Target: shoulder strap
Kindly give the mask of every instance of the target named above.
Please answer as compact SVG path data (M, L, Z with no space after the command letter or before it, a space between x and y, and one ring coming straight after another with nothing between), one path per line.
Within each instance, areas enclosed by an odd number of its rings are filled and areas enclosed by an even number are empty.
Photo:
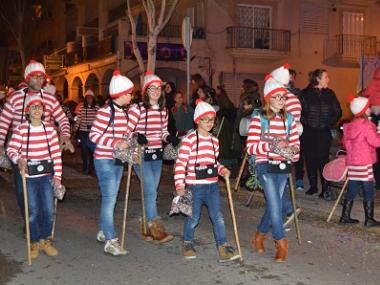
M115 108L113 104L113 102L111 99L109 105L111 110L110 119L108 122L107 126L104 131L103 134L105 134L110 126L112 123L113 125L115 114Z

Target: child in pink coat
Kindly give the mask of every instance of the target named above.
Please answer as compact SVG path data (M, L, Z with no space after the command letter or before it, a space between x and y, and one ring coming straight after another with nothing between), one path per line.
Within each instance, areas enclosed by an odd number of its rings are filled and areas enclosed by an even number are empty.
M369 119L370 110L369 109L369 100L364 97L352 97L350 100L350 108L355 118L349 123L343 125L343 143L347 151L346 162L348 169L348 188L343 205L342 215L340 221L341 224L347 224L358 223L359 221L350 217L353 202L360 186L362 185L364 194L364 198L363 203L365 215L365 220L364 225L367 227L380 226L380 223L374 219L374 197L373 172L372 165L377 161L376 152L376 148L380 146L380 135L377 134L375 125Z

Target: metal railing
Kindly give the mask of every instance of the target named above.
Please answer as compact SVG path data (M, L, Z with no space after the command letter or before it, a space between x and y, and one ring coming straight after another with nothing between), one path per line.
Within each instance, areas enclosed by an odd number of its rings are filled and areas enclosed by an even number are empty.
M160 31L159 37L173 38L181 38L181 35L182 31L181 26L177 25L166 25L161 32ZM193 27L193 38L196 39L205 39L206 37L205 29L201 27ZM138 36L146 36L147 34L147 28L146 24L136 28L137 37Z
M236 27L227 27L227 48L240 48L263 49L277 51L289 52L291 48L291 32L287 30L261 28L245 27L240 26Z
M376 36L361 35L341 34L337 34L334 38L325 40L325 58L340 57L350 59L357 59L363 56L375 57L379 52L379 48Z

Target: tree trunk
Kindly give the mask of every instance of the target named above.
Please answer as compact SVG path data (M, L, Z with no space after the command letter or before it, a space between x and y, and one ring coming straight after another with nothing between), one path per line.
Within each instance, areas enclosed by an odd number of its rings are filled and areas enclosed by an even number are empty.
M157 47L156 49L157 43L157 36L153 35L152 34L149 38L148 43L148 55L147 70L152 71L150 72L155 73L156 59L156 55Z

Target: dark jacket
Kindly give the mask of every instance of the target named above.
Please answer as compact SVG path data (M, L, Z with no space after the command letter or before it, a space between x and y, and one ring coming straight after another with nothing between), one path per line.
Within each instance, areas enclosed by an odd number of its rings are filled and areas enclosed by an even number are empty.
M339 103L333 90L326 88L320 89L309 86L301 91L299 98L302 105L301 121L304 127L309 128L320 130L328 130L334 127L334 126L342 116L342 110Z

